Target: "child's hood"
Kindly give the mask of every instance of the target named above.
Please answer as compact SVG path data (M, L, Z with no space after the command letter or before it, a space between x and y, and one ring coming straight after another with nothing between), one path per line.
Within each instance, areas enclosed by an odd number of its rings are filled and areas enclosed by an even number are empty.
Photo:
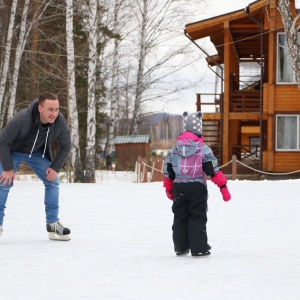
M175 147L180 155L183 157L188 157L196 153L202 146L204 141L204 137L199 137L194 134L190 132L185 132L180 135L177 138Z

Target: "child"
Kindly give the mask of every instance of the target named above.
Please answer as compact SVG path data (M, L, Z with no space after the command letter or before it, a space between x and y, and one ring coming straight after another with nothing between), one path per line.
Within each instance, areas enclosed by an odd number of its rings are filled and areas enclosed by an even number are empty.
M164 185L167 197L173 201L172 209L174 216L173 227L172 225L174 247L176 255L181 255L188 254L191 249L191 256L201 256L210 255L210 246L207 242L207 234L206 230L207 216L207 202L208 196L206 180L206 175L211 176L211 180L220 188L224 201L229 201L231 196L226 185L227 181L225 175L217 168L217 160L212 151L204 142L202 134L202 113L200 112L190 114L184 112L183 128L184 132L177 137L176 144L168 152L164 165Z

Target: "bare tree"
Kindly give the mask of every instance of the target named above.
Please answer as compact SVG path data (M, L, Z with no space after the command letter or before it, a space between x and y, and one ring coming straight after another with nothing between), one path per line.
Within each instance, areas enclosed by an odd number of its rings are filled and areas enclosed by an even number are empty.
M130 134L129 128L138 132L137 125L144 109L145 103L171 93L179 89L176 80L170 80L172 84L167 86L168 77L174 77L175 72L181 69L185 55L188 41L183 35L182 30L187 18L183 22L179 21L185 11L180 9L179 3L189 4L191 0L117 0L113 3L109 0L81 0L71 1L51 0L31 1L27 0L19 1L15 0L7 1L0 0L0 7L5 3L13 16L23 12L23 17L3 17L1 11L0 25L5 31L5 38L1 35L1 41L4 46L1 55L0 106L3 114L10 91L14 94L10 102L9 117L15 106L19 109L25 107L40 90L50 89L59 95L62 112L69 116L72 139L72 159L74 165L74 156L80 155L82 165L86 171L85 181L94 182L95 166L95 152L98 147L101 136L106 129L102 124L110 120L108 153L111 153L113 136L118 129L114 128L115 120L122 119L120 131ZM22 9L24 3L30 3L26 22L26 10ZM45 14L41 17L42 10L48 2L50 3ZM176 43L181 36L185 43ZM180 61L171 60L180 56ZM14 68L10 67L9 63L14 62ZM133 114L136 125L132 125ZM105 99L108 104L105 111ZM15 19L19 26L14 25ZM77 25L72 29L72 23ZM194 49L190 47L194 54Z
M39 10L34 11L34 15L33 20L28 22L27 19L29 11L30 0L25 0L23 8L20 26L20 30L18 38L17 45L15 51L14 64L13 68L12 83L10 87L10 91L8 92L9 98L9 103L7 113L7 117L8 121L13 116L15 107L16 99L16 95L19 75L21 60L23 53L27 40L35 21L34 20L40 19L44 12L51 1L41 1L45 5L41 5L42 8L40 12Z
M67 52L68 88L68 115L72 146L71 148L70 155L71 165L73 166L75 175L75 181L83 181L84 176L81 165L80 149L79 136L79 127L78 112L76 95L75 72L75 59L74 42L73 21L74 17L73 4L73 0L66 0L66 44Z
M149 0L143 0L142 3L143 6L140 11L141 11L142 19L140 31L140 45L138 63L138 71L137 76L136 89L134 105L133 120L130 132L134 134L138 134L138 123L140 115L140 108L143 90L143 81L145 65L146 53L146 28L149 18Z
M90 0L89 3L89 52L88 75L88 96L87 119L87 129L86 138L87 142L86 149L86 175L85 173L86 181L89 183L95 182L95 150L96 144L95 140L96 136L96 104L95 89L96 75L97 53L97 0Z
M147 104L154 100L163 99L179 91L191 86L191 82L178 79L178 75L181 70L196 60L195 53L191 54L192 50L187 39L183 35L182 29L190 12L191 7L194 7L194 1L180 0L176 1L172 0L158 1L160 0L131 0L129 7L133 15L132 20L128 22L128 26L131 26L132 31L128 34L126 43L129 49L128 53L132 58L130 62L137 71L135 75L135 80L131 82L132 86L132 94L134 101L132 116L132 122L130 128L130 134L137 134L141 115ZM204 1L197 1L197 7L201 7L201 5Z
M16 93L18 78L20 64L21 58L24 48L26 41L27 36L26 31L26 25L27 21L28 11L30 0L25 0L24 4L23 9L22 17L20 27L20 31L18 39L14 61L14 67L12 79L12 83L10 95L10 99L8 107L7 117L8 121L13 116L14 112Z
M6 6L4 4L3 0L0 0L0 11L3 13L0 16L0 45L4 45L5 43L5 35L3 34L1 34L5 32L5 22L6 24L5 17L6 17L5 10ZM2 57L2 53L0 50L0 71L2 68L2 60L1 55Z
M112 152L114 132L115 118L117 107L117 99L118 95L117 82L117 77L119 57L119 44L120 42L118 38L114 38L114 42L113 59L112 74L110 94L110 113L108 134L107 149L107 156L112 156ZM119 12L121 8L121 5L122 1L120 0L115 0L114 17L114 32L117 33L119 32Z
M0 107L1 111L0 118L0 124L2 124L2 121L5 113L2 108L3 104L4 97L7 80L9 69L9 64L11 52L11 48L13 36L15 20L17 3L18 3L18 0L13 0L11 8L9 25L8 29L6 42L5 47L4 61L2 66L0 82Z
M290 54L293 67L298 85L298 89L300 90L300 45L298 37L299 26L297 25L300 15L299 13L293 20L290 5L290 0L278 0L278 9L281 15L282 21L284 25L285 35L286 33L286 38Z

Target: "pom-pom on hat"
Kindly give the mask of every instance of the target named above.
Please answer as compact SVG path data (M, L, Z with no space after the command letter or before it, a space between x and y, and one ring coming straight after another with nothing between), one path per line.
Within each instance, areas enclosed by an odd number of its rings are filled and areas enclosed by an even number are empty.
M188 112L184 112L183 115L183 129L184 131L188 131L198 136L201 136L202 134L202 119L203 115L202 112L199 112L188 114Z

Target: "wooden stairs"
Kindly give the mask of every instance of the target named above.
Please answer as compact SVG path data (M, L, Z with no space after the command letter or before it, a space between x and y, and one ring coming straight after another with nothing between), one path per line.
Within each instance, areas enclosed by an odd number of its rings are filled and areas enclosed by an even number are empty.
M204 121L203 119L202 127L203 135L205 143L211 148L219 163L219 165L221 164L222 156L222 145L221 138L222 140L221 129L221 122L218 120L210 120Z

